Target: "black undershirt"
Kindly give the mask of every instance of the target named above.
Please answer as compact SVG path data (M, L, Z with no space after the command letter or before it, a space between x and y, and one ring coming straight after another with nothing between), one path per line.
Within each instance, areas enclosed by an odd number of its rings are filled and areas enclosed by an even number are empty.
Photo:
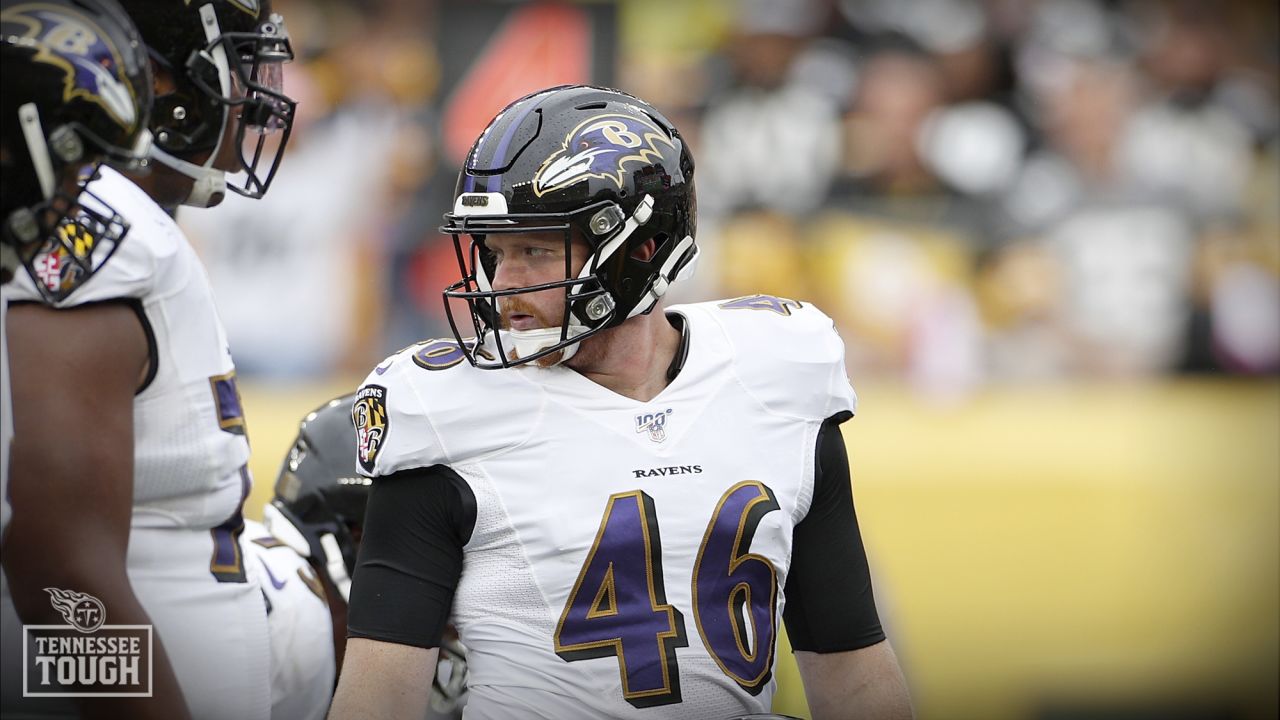
M440 464L427 468L407 470L376 479L371 488L349 600L348 637L360 637L421 647L438 647L447 624L454 593L461 574L463 547L469 540L476 520L476 500L470 488L454 471Z
M476 519L476 501L468 485L447 466L437 465L377 478L372 486L350 598L348 635L427 648L439 646L462 569L463 547L470 538ZM847 454L838 425L850 416L847 412L825 421L817 439L814 496L808 515L795 527L791 565L785 589L786 604L784 618L793 649L826 653L860 649L885 639L876 611L868 567L853 505Z
M826 420L819 433L815 462L814 496L807 516L794 528L792 558L785 589L784 619L793 650L832 653L868 647L885 639L875 604L867 559L860 533L853 501L847 452L839 425L850 417L850 413L842 413Z

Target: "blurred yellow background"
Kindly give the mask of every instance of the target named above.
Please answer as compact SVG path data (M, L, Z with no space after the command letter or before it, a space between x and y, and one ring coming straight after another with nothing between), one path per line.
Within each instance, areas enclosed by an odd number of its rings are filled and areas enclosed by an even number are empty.
M1096 717L1119 706L1134 708L1132 717L1170 717L1189 708L1213 717L1276 718L1280 606L1280 381L1193 380L990 388L959 404L931 404L896 384L857 385L860 397L859 416L844 426L852 462L855 498L877 585L881 614L903 664L920 718L983 718ZM282 387L250 382L243 384L256 483L246 512L258 517L302 415L331 396L353 389L359 379L345 378L323 383ZM791 656L783 652L775 711L808 717Z

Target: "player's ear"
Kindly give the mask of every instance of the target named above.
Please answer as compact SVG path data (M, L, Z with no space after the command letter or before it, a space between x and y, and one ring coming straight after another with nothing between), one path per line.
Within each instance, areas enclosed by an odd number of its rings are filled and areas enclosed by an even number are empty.
M172 74L169 69L156 62L155 58L151 58L150 63L152 71L154 95L158 97L169 94L176 91L177 87Z
M655 256L657 244L655 239L651 237L647 239L633 250L631 254L631 258L636 260L647 262Z

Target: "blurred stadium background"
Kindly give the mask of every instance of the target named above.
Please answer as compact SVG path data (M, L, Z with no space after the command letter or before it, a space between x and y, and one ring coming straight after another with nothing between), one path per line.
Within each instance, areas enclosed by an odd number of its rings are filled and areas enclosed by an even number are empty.
M1280 710L1280 175L1277 93L1280 39L1274 2L1043 0L629 0L568 3L393 0L278 0L300 55L286 77L301 117L276 186L261 204L232 197L217 211L179 215L206 259L242 379L257 481L248 512L257 516L302 415L331 396L351 390L380 358L418 339L447 335L439 292L455 272L451 246L436 231L465 148L497 109L527 91L562 82L598 82L637 93L668 113L688 137L698 163L702 267L678 301L767 292L814 302L838 320L862 407L846 428L858 505L884 615L922 718L1177 720L1278 717ZM776 712L807 714L789 654L783 652Z

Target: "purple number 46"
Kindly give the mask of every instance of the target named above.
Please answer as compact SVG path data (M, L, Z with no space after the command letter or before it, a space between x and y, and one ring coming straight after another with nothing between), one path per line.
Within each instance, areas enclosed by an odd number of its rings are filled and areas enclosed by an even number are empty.
M640 490L610 496L597 535L562 612L554 636L555 652L567 662L617 656L625 701L639 709L681 702L677 648L688 646L683 614L666 601L662 569L661 541L652 499ZM691 579L694 621L705 646L723 672L749 693L756 696L770 680L774 649L777 579L773 566L765 557L747 552L762 516L780 508L770 488L757 481L746 481L731 487L721 498L704 534Z

